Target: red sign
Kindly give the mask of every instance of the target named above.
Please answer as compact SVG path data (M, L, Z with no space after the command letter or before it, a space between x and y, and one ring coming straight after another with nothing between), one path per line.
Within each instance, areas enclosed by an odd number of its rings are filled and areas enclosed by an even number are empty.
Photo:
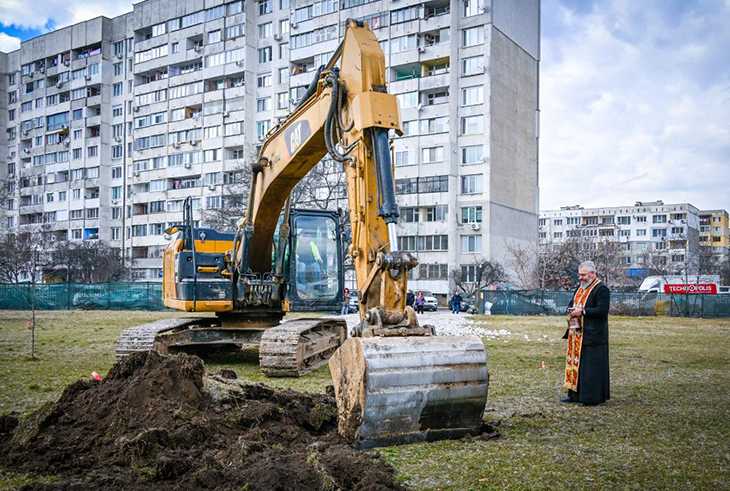
M665 284L664 289L665 293L684 294L688 293L691 294L717 294L718 292L716 284Z

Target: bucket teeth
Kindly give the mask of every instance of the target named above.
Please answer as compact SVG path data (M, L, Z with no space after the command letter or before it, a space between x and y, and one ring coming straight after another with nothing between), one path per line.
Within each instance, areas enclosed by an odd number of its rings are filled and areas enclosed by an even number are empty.
M360 448L460 437L478 433L486 404L488 388L487 353L479 337L445 337L363 338L350 338L332 357L329 364L334 384L339 416L339 430L341 435L356 442Z
M345 341L347 328L344 320L321 319L301 319L285 322L280 325L266 330L262 336L259 354L261 368L264 374L273 377L297 377L302 376L325 364L338 347Z

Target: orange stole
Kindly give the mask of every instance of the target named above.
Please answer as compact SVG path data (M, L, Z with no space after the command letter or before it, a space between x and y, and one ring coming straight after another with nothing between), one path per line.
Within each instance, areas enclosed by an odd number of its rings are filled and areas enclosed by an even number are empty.
M576 317L568 317L568 321L569 333L566 360L566 368L565 373L564 388L570 390L577 392L579 368L582 348L583 334L583 315ZM585 290L581 287L576 292L573 301L573 306L579 306L583 307L594 287L601 282L597 279Z

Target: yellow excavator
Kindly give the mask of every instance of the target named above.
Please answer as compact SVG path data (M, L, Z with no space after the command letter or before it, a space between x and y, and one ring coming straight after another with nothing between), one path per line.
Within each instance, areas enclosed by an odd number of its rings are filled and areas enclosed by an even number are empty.
M420 325L413 309L406 305L408 271L419 264L413 254L398 250L396 226L398 218L389 130L402 134L397 98L387 93L384 53L373 32L363 21L347 20L344 39L326 66L320 67L294 111L269 133L252 168L252 181L247 210L237 232L228 234L211 229L194 227L191 206L186 206L184 223L168 231L177 236L164 253L163 291L165 306L190 312L215 312L217 317L170 319L128 329L123 332L116 352L121 356L134 351L155 349L163 353L187 347L226 344L240 346L259 345L261 371L270 376L300 376L329 361L338 408L340 434L355 441L360 448L446 438L456 438L479 431L487 397L488 377L485 347L476 336L436 336L433 326ZM343 165L346 176L352 242L348 250L354 266L360 295L359 312L361 321L348 339L345 321L335 318L306 318L281 322L287 311L330 307L342 301L342 228L336 212L291 209L289 197L294 186L326 155Z

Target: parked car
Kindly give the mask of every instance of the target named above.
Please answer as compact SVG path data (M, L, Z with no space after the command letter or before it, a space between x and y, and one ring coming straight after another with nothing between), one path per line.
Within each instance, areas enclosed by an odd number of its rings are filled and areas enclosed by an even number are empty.
M424 307L424 311L437 311L438 307L438 302L432 292L424 290L418 290L422 292L425 300ZM416 295L418 295L418 291L415 291Z
M462 299L460 306L460 312L466 312L464 313L474 314L478 312L476 304L476 299L474 295L470 295Z
M511 315L526 315L543 314L547 313L545 309L527 300L511 295L510 296L499 298L495 300L490 309L491 315L498 315L502 314Z

